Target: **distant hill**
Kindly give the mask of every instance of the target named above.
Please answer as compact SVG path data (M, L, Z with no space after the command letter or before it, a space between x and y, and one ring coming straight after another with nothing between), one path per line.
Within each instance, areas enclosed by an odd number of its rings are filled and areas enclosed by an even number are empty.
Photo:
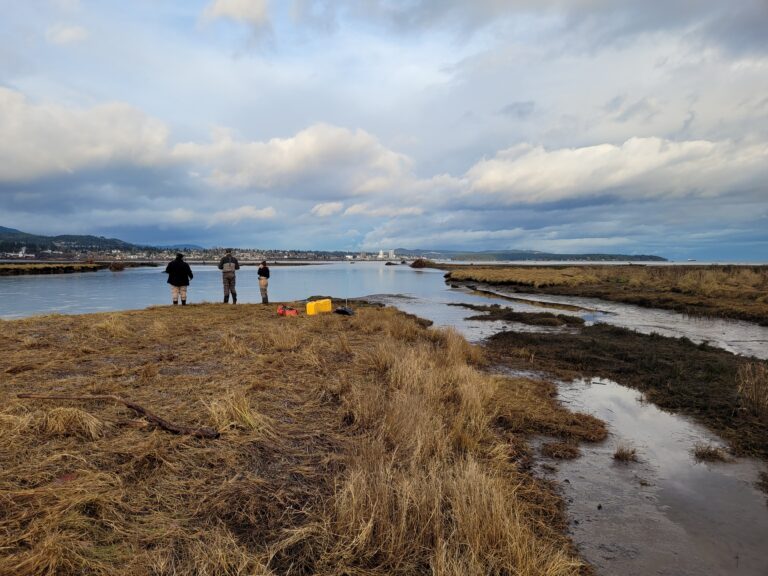
M619 261L635 262L652 261L661 262L668 260L659 256L649 255L606 254L600 253L561 254L527 250L494 250L473 252L465 251L437 250L421 250L395 249L396 255L409 257L422 256L433 259L444 259L474 261L486 261L490 262L503 261Z
M115 249L126 250L137 248L135 245L115 238L107 238L102 236L82 235L66 235L48 236L31 234L14 229L0 226L0 251L16 251L26 246L28 252L39 252L47 250L67 251L72 250L108 250Z

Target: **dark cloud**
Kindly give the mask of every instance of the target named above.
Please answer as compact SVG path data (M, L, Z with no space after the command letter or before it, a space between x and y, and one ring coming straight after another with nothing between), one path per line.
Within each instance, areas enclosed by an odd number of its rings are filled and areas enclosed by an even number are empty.
M503 107L499 112L499 114L522 120L527 118L532 115L535 109L535 102L531 101L520 101L511 103Z
M445 28L469 34L504 19L514 20L525 18L549 19L560 16L565 26L557 32L558 36L565 32L569 37L569 44L593 48L623 42L638 35L668 32L688 34L696 41L720 46L727 51L738 54L768 52L768 3L763 0L741 0L729 3L718 0L668 0L664 2L639 2L635 0L586 0L579 2L564 0L478 0L471 2L460 0L415 0L400 2L380 0L294 0L294 11L301 20L329 29L336 29L340 18L357 18L400 33L419 34L433 28Z

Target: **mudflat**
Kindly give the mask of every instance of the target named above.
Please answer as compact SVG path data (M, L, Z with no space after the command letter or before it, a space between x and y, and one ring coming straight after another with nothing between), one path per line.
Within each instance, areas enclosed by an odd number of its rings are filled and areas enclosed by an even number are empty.
M511 291L589 297L677 311L686 314L740 319L768 326L768 266L711 265L705 266L589 265L585 266L447 266L449 281L467 283L473 282L505 287Z
M531 475L528 435L541 431L565 441L600 440L607 436L603 423L591 416L567 411L555 401L553 385L520 378L506 378L484 371L484 353L451 330L428 330L416 320L389 308L359 307L355 316L278 317L269 306L204 304L108 314L37 317L0 323L0 574L463 574L576 575L588 570L565 535L564 507L552 484ZM131 402L177 428L175 433L123 402Z

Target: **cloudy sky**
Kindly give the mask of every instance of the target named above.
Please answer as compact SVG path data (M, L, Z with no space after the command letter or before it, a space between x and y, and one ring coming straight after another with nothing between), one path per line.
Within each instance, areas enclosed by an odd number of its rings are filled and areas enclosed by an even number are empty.
M768 260L768 0L753 0L279 0L0 0L0 225L37 233L96 233L136 242L350 250L387 248L526 249L560 252L654 253L673 258Z

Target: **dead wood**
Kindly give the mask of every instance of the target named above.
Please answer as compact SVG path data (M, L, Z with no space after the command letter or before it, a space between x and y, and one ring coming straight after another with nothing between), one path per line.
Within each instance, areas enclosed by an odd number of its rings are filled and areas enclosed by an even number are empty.
M217 439L220 435L217 431L207 427L199 428L192 428L178 425L168 421L160 417L138 404L115 395L99 395L67 396L32 394L18 394L17 397L23 399L54 400L78 401L105 400L120 403L134 411L162 429L175 434L189 435L200 438Z

